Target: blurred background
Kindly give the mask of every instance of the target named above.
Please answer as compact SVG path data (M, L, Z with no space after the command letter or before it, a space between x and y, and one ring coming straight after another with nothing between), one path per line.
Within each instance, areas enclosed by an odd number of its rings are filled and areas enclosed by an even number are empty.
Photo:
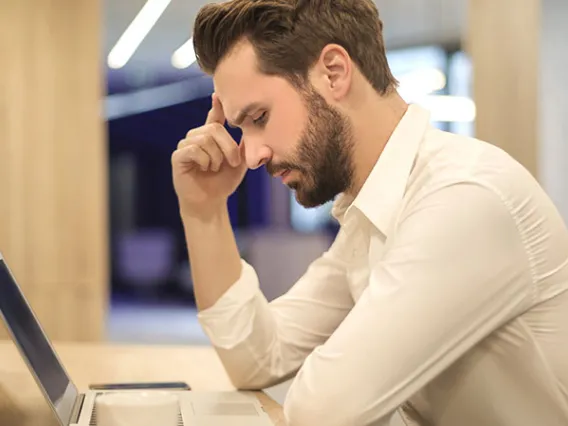
M80 2L7 0L0 15L3 76L0 112L0 246L51 337L57 340L107 340L124 342L208 344L197 322L187 252L171 177L170 155L189 129L203 124L209 108L213 82L197 68L190 38L194 16L206 0L85 0ZM376 0L384 25L389 62L405 99L430 109L435 127L480 138L504 147L536 175L564 214L568 218L567 82L568 54L566 49L568 8L567 0ZM327 205L308 211L297 204L290 190L261 170L250 172L228 203L242 256L257 269L263 291L270 300L286 291L312 261L328 247L338 229Z

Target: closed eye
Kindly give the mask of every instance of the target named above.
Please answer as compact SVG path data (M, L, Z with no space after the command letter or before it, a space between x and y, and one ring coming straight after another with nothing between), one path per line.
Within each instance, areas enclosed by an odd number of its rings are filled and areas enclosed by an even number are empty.
M264 112L257 118L253 120L253 123L258 126L262 126L266 124L267 116L267 112Z

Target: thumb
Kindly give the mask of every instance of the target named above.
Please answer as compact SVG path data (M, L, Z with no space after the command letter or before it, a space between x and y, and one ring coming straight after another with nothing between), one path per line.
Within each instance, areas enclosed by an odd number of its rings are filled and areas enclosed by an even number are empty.
M206 124L217 123L224 124L226 120L221 102L215 93L213 93L212 98L212 107L207 116Z

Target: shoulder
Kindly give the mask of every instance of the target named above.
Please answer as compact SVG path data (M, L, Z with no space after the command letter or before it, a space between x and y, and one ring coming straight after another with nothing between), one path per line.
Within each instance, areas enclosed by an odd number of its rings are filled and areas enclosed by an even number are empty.
M504 207L514 208L518 203L529 196L540 200L548 198L534 177L518 162L507 153L495 145L476 139L432 129L427 132L422 143L406 189L405 197L407 204L456 185L460 185L461 191L451 191L456 196L463 196L462 192L466 193L475 187L480 187L494 194L502 203Z
M562 218L555 205L535 178L518 162L500 148L479 140L432 130L423 141L414 169L408 184L397 225L399 230L407 222L431 228L430 234L437 232L449 236L454 235L474 241L482 237L491 244L502 245L520 244L531 264L534 276L545 276L565 264L568 257L568 232Z

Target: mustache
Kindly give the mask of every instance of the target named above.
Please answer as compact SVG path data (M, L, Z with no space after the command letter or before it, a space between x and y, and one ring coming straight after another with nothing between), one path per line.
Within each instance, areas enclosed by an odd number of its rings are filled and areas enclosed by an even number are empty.
M286 162L280 163L274 163L270 162L266 164L266 168L267 172L271 175L274 175L280 173L284 171L299 170L297 171L304 172L304 168L295 164Z

